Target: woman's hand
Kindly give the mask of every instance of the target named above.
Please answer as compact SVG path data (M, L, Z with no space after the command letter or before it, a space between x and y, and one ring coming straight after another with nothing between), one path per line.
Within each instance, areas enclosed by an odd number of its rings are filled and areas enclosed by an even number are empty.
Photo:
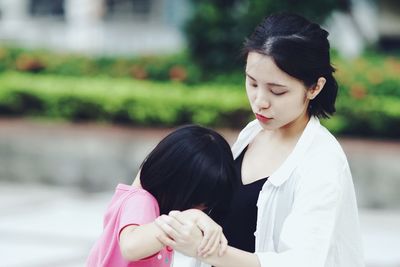
M190 209L182 212L174 211L170 212L170 216L178 218L180 217L192 219L198 226L202 230L203 234L203 238L201 243L198 249L198 256L206 257L212 254L218 250L219 256L222 256L226 251L228 243L226 238L223 233L222 229L223 228L216 223L205 213L198 209Z
M222 228L203 212L197 209L190 209L182 212L176 211L170 211L170 217L175 218L178 222L191 221L202 231L203 235L201 242L198 247L197 252L197 256L206 257L214 253L218 250L218 255L221 256L226 252L227 246L227 240L222 232Z
M201 230L195 225L193 221L189 220L183 221L179 221L175 218L171 216L163 215L154 220L156 223L166 235L162 234L157 236L158 240L165 245L171 247L176 250L190 257L198 257L197 249L199 246L203 237Z

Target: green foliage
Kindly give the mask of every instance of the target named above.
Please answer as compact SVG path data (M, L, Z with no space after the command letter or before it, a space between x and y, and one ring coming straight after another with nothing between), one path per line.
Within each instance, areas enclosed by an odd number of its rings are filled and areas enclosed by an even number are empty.
M50 56L48 61L44 52L38 52L39 63L33 63L26 59L35 57L25 51L16 49L0 50L0 68L4 68L0 75L0 115L13 116L44 116L54 118L61 118L74 121L85 120L93 120L122 123L134 125L171 126L187 123L197 123L210 126L243 127L252 117L245 94L243 70L214 76L209 82L190 84L170 80L159 70L168 68L177 62L190 62L182 56L174 61L165 57L148 57L135 60L136 66L147 66L146 71L162 81L137 80L133 78L128 66L132 66L128 59L97 58L93 59L75 56L71 59ZM336 56L332 59L337 70L336 76L340 86L336 113L331 119L322 121L335 134L400 138L400 58L392 56L388 57L369 52L361 58L353 60L346 60ZM27 69L16 71L3 71L16 68L16 62ZM137 75L141 75L140 68L135 70ZM59 62L65 62L69 67L65 66ZM176 72L179 77L180 73L179 67ZM28 69L33 66L34 72ZM188 63L185 68L191 68ZM46 68L40 69L41 64Z
M254 29L261 21L266 16L272 13L286 11L301 14L313 21L322 22L329 15L331 11L340 7L340 2L335 0L316 1L312 0L297 1L293 0L244 0L239 1L231 0L192 0L194 7L194 11L192 17L186 22L185 30L190 54L196 63L198 63L207 75L207 71L220 72L227 72L241 67L243 63L239 56L240 50L245 37L251 34ZM347 1L340 1L344 3Z
M10 47L0 47L0 72L8 70L15 70L23 72L36 73L53 74L71 76L93 76L128 77L142 80L177 81L189 84L198 83L201 78L201 73L199 68L191 62L184 53L175 55L161 56L149 56L132 58L112 57L91 57L74 54L60 54L47 51L35 50L27 50Z
M349 135L400 138L400 59L393 56L384 56L370 52L362 57L352 60L348 60L336 57L334 59L335 66L338 70L336 76L339 83L339 94L336 107L337 111L333 118L324 122L332 130L337 133Z
M189 86L173 82L160 82L137 81L125 78L93 77L88 78L47 75L38 75L13 72L0 73L0 115L21 115L44 116L54 118L62 118L73 121L92 120L128 123L134 125L172 126L187 123L197 123L212 126L237 127L246 123L249 119L251 114L248 108L247 100L239 85L219 86Z

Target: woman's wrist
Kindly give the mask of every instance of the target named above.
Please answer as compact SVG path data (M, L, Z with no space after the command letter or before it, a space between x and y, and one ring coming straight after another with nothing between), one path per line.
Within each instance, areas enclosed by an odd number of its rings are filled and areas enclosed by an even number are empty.
M201 261L216 267L240 267L244 266L249 267L261 267L260 263L256 254L237 249L233 247L228 246L225 254L221 256L216 252L207 257L196 257Z

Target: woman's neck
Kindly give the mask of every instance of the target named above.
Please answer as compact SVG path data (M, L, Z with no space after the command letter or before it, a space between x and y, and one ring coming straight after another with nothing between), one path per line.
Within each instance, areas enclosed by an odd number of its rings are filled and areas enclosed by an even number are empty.
M298 140L302 134L308 123L311 117L307 114L303 114L303 115L286 125L278 129L271 134L280 139L284 141Z

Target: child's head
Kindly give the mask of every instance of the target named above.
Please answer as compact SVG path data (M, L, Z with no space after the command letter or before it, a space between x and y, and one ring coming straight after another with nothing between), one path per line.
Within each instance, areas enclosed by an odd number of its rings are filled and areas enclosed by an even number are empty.
M216 132L210 129L194 125L190 125L179 128L171 133L162 140L147 157L142 164L141 168L140 179L142 187L153 195L157 200L159 204L161 214L166 214L172 210L182 210L202 206L211 209L216 205L221 206L228 205L232 192L239 180L238 174L234 166L234 162L230 147L224 138Z

